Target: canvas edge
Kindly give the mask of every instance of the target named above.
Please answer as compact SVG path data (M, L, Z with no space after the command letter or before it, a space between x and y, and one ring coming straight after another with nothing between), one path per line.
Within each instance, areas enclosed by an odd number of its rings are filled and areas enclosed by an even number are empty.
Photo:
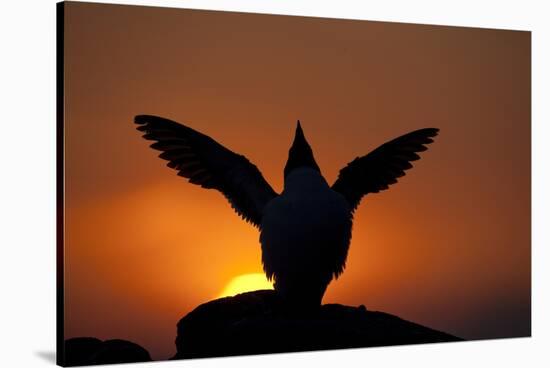
M64 36L65 2L58 2L56 5L56 365L65 366L64 331L64 235L64 153L64 62Z

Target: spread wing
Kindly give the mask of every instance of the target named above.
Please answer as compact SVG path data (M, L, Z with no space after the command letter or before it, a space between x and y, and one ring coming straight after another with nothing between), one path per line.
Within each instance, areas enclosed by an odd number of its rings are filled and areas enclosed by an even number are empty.
M178 175L187 178L192 183L208 189L216 189L224 195L238 214L247 221L259 227L261 221L263 209L266 203L278 195L263 177L261 173L256 166L249 162L247 158L231 151L209 137L186 126L164 118L148 115L137 115L134 122L139 125L137 129L145 133L143 137L148 140L157 141L149 147L163 152L158 157L168 161L167 166L178 171Z
M342 194L347 200L351 206L353 211L357 208L363 196L372 193L376 193L383 190L388 189L389 185L396 183L398 178L405 175L405 171L413 167L411 163L421 157L416 153L427 150L426 145L433 142L432 138L438 134L439 129L433 128L425 128L408 133L384 144L364 156L356 158L340 171L338 178L333 185L332 189Z

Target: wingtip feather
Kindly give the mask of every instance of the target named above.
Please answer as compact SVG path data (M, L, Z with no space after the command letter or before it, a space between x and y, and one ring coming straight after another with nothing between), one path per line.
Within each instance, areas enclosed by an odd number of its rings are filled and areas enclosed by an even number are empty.
M439 128L435 128L431 127L433 128L426 128L429 132L430 136L429 134L430 137L434 137L438 135L440 130Z
M140 125L151 123L151 121L165 120L169 120L168 119L153 115L143 114L139 114L141 115L136 115L134 118L134 123Z
M134 118L134 123L140 125L146 124L147 122L146 117L147 119L147 115L136 115Z

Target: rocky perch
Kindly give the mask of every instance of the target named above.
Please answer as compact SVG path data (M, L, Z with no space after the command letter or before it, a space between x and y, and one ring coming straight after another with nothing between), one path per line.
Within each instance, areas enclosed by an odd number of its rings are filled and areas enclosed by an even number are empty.
M177 353L172 359L179 359L254 354L319 350L409 344L461 341L460 338L413 323L383 312L369 311L363 306L353 307L336 304L322 305L318 310L300 314L285 310L279 298L273 290L259 290L211 301L199 306L180 320L177 326L177 336L176 341Z
M65 353L63 366L77 366L104 364L127 363L152 361L149 353L142 347L132 342L117 339L102 341L96 338L90 337L77 337L65 341Z

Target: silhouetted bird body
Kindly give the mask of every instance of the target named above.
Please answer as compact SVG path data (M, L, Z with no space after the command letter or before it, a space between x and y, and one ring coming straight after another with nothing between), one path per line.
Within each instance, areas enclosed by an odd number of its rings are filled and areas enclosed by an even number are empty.
M324 179L298 121L295 136L284 171L284 190L279 196L265 180L258 169L243 156L230 151L209 137L181 124L157 116L141 115L135 118L139 130L145 132L144 138L156 141L151 147L162 151L160 157L169 161L168 166L179 171L178 175L188 178L191 183L219 190L228 200L239 215L259 228L264 270L268 278L274 281L274 289L289 303L301 306L318 306L329 283L343 272L351 238L353 214L363 196L386 189L413 166L409 163L419 158L416 152L424 151L438 131L434 128L421 129L402 136L386 143L365 156L358 157L341 170L336 182L330 187Z
M266 205L261 225L260 241L262 246L262 259L265 272L269 279L274 278L274 288L288 299L302 305L313 304L319 305L326 288L333 277L337 277L343 271L351 237L352 219L351 208L342 195L332 190L318 171L307 167L294 169L286 178L283 192Z

